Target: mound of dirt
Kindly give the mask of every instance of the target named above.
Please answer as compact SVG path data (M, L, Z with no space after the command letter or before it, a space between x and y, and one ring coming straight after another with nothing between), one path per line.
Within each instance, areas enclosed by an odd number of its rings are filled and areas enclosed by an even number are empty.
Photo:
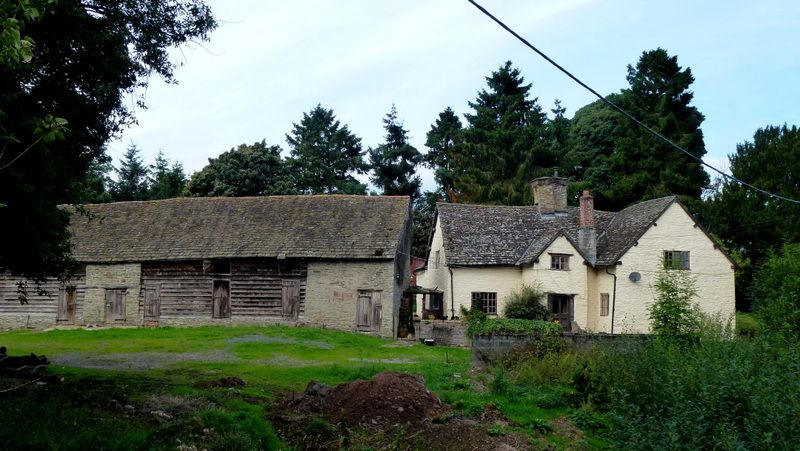
M526 436L517 433L501 434L490 433L489 427L502 428L511 424L496 408L490 407L477 419L466 418L459 414L452 414L451 408L425 388L424 380L419 376L384 371L370 380L355 381L333 387L311 381L304 393L292 393L276 403L270 418L282 438L297 449L308 450L361 449L365 448L409 450L414 449L461 450L528 449Z
M431 422L449 411L449 407L442 404L438 396L427 390L421 377L395 372L382 372L370 380L360 380L331 387L311 381L302 397L293 396L287 400L293 412L322 414L333 421L351 426L361 425L370 428L383 428L394 425L413 425Z
M323 405L326 413L337 420L352 425L374 425L381 427L398 424L418 424L432 421L448 411L437 396L426 389L422 378L406 374L384 371L371 380L352 382L338 386L331 391Z

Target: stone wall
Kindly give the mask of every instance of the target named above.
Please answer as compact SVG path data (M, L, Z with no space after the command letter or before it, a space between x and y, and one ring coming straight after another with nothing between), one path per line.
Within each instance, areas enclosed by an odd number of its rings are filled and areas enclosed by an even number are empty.
M141 274L141 265L137 263L126 263L124 264L91 264L86 266L86 290L82 320L77 322L84 324L101 324L106 322L105 309L106 289L123 288L127 290L125 298L125 324L132 325L141 325L141 314L139 310L139 301Z
M378 261L348 262L341 261L325 262L309 262L305 306L305 319L308 323L343 330L354 331L356 327L356 309L359 290L381 291L382 322L378 334L392 339L396 336L397 318L396 312L399 308L395 301L402 293L395 293L395 263L391 260Z
M470 347L470 340L466 333L467 329L467 324L460 321L424 320L414 320L415 336L420 339L425 339L430 338L434 339L436 345L463 347Z

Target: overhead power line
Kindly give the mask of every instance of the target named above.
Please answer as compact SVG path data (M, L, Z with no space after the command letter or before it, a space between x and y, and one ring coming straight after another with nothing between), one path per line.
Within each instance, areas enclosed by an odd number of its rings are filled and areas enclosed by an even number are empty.
M682 152L706 167L727 179L765 195L778 199L796 204L800 204L800 200L790 198L762 189L744 181L732 175L727 174L699 158L660 133L639 120L631 114L606 98L582 81L541 51L474 0L466 0L508 32L548 62L610 107L624 115L632 121L646 130L654 136L663 141L672 147Z

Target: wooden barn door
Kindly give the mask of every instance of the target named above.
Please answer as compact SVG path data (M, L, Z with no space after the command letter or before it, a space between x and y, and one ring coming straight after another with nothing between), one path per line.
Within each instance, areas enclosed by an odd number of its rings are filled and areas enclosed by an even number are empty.
M213 280L213 307L212 318L231 318L230 282L227 280Z
M153 286L145 286L143 308L143 319L146 321L158 321L160 317L161 306L160 295L160 285Z
M106 322L112 323L125 320L125 304L126 288L120 288L118 289L106 289Z
M296 320L299 318L300 310L300 280L292 280L284 279L282 282L282 316L286 319Z
M57 322L74 323L76 309L77 293L75 289L67 289L65 286L59 289Z
M381 302L381 292L377 291L359 291L356 312L356 327L358 331L376 332L380 330L380 326L382 317Z

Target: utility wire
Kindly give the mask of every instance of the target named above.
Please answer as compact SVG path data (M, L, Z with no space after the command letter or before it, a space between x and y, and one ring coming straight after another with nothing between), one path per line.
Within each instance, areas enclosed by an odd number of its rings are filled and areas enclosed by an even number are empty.
M642 122L622 108L610 101L579 79L541 51L488 11L474 0L466 0L479 10L520 41L574 81L594 95L604 103L615 110L619 112L650 133L674 148L682 152L706 167L719 174L725 178L756 191L771 197L800 205L800 200L790 198L764 190L726 173L718 169L702 160L660 133Z

